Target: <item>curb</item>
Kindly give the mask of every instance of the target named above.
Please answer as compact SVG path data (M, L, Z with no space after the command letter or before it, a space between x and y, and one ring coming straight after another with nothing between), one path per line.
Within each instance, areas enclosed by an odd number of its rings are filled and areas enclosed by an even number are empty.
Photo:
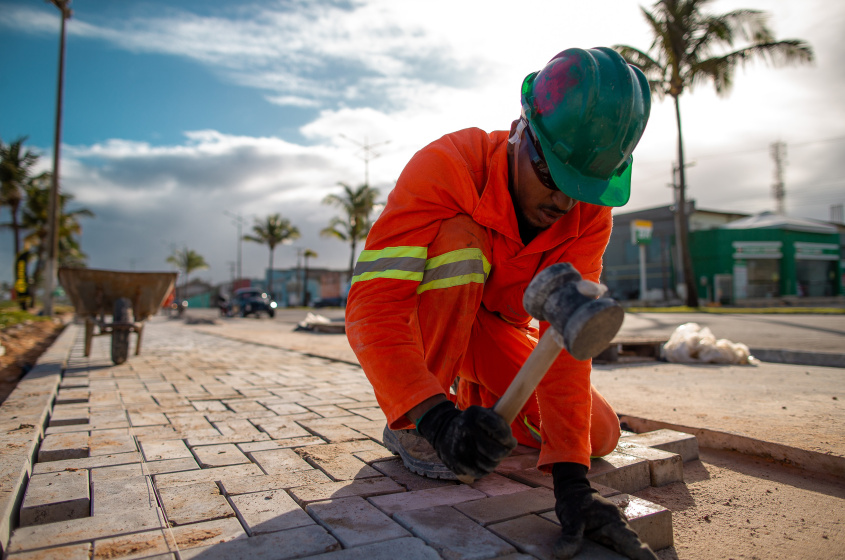
M809 352L789 350L769 349L761 349L755 348L750 350L750 354L763 362L783 363L787 364L830 367L845 368L845 354L841 354L822 352Z
M697 438L700 446L715 449L734 451L744 454L772 460L802 469L834 476L845 480L845 457L827 454L756 439L738 434L675 424L620 414L620 422L627 424L636 434L665 428L693 435Z
M69 355L79 332L79 326L69 323L45 352L40 356L32 370L25 375L0 407L0 448L2 452L0 459L0 555L7 547L11 533L17 523L17 514L48 420Z

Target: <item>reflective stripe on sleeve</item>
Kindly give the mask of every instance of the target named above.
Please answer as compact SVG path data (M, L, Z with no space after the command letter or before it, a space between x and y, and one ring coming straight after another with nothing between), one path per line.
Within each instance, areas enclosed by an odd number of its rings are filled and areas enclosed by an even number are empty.
M449 252L430 259L426 261L424 274L420 285L417 289L418 294L431 289L439 289L474 283L484 284L489 273L491 267L480 248L468 248Z
M363 250L353 271L352 283L380 278L387 278L420 282L423 278L423 273L425 266L427 251L426 247L402 246L398 247L390 247L380 250Z

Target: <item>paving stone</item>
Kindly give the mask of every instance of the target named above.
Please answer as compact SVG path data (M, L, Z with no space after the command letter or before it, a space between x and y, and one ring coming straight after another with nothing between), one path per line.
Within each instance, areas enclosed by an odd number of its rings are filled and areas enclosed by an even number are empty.
M648 464L646 460L619 453L613 452L603 457L591 460L591 466L587 476L591 482L611 487L625 493L630 493L638 491L650 486L650 473Z
M20 511L20 526L24 527L28 526L80 518L89 516L90 504L88 471L84 470L33 475L30 479Z
M251 461L233 444L223 444L221 445L201 446L193 447L192 449L198 461L203 468L227 466L232 465L249 463Z
M315 525L298 528L285 531L259 535L245 539L239 539L212 546L206 546L179 551L181 560L227 560L238 559L261 560L282 560L305 557L313 558L313 555L335 550L339 548L338 542L322 527ZM414 557L407 560L416 560Z
M209 445L234 444L261 441L266 441L270 439L268 434L259 432L255 433L245 434L213 435L196 436L192 435L196 432L191 432L186 440L189 447Z
M298 423L314 434L332 443L336 443L356 440L367 439L367 436L351 428L341 425L341 418L322 419L300 420Z
M49 426L53 427L74 425L89 424L89 410L87 406L69 405L59 405L54 407L50 415Z
M234 512L227 501L220 493L218 486L213 482L203 482L194 484L173 487L159 488L159 492L170 526L183 525L234 516Z
M219 432L223 435L243 435L248 434L255 435L260 433L259 431L252 423L245 419L230 419L232 420L220 421L213 421L212 423Z
M537 467L532 467L527 469L508 472L506 476L516 481L532 487L540 487L553 488L553 480L551 474L540 471Z
M321 445L327 443L317 436L305 436L300 437L243 443L238 443L237 446L245 453L276 449L300 447L310 445Z
M253 452L249 454L253 461L259 465L266 474L275 475L298 471L312 470L314 467L299 456L293 449L284 448L271 450Z
M508 478L494 472L487 475L476 481L469 486L484 493L488 496L497 496L526 491L531 487Z
M511 545L447 505L429 508L406 511L394 514L394 519L432 547L446 560L469 560L489 558L515 552Z
M122 403L120 403L121 410L102 410L92 406L88 421L92 425L92 429L100 430L117 429L125 428L129 426L128 419L126 415L126 411L122 409Z
M156 461L169 459L190 458L194 457L183 441L179 439L171 439L173 440L156 441L142 440L140 444L144 457L148 461Z
M513 472L536 468L539 455L534 449L535 453L515 455L511 455L502 460L495 470L495 472L508 476Z
M623 440L618 445L616 451L625 454L640 458L648 461L651 486L657 487L676 482L683 482L683 464L682 457L678 454L651 447L646 447L633 443L628 443Z
M671 511L664 507L634 496L623 494L608 498L622 509L628 519L631 526L638 534L643 542L647 543L654 551L673 546L673 532Z
M200 468L193 457L181 459L173 459L121 465L91 469L93 479L96 480L97 474L101 477L119 478L137 476L146 476L196 470Z
M625 441L674 453L681 455L684 462L699 459L699 454L698 443L696 437L692 435L668 429L661 429L650 432L634 435L624 439Z
M130 424L134 427L157 425L169 424L169 421L165 415L161 413L139 412L128 412L129 416Z
M224 543L236 540L248 541L247 536L238 520L233 518L221 519L175 527L170 531L176 541L180 558L184 560L188 549ZM190 556L195 558L198 556ZM205 560L205 556L201 557Z
M295 487L290 489L290 493L301 505L319 501L354 496L369 497L404 492L404 488L388 477L379 477L346 481L332 482Z
M108 560L120 558L126 560L140 558L148 559L152 556L167 555L176 551L176 546L165 530L146 532L95 540L93 548L93 560Z
M8 552L17 552L31 549L35 547L46 547L91 541L98 538L106 538L145 530L162 526L157 511L151 510L143 511L137 510L129 513L121 513L113 515L84 518L19 528L13 534L8 547Z
M89 390L85 388L78 388L76 389L62 389L57 393L55 404L58 405L65 405L81 403L89 403Z
M314 503L307 506L307 511L312 515L323 525L347 548L403 537L411 536L406 530L361 497L356 496Z
M202 401L192 401L192 405L199 411L224 411L228 410L225 405L218 400L206 400Z
M482 525L486 525L520 517L533 513L539 513L554 509L555 503L554 492L550 489L541 487L520 492L477 500L458 504L453 507Z
M42 549L37 551L14 553L7 556L7 560L90 560L91 556L91 547L90 543L82 543L72 545Z
M454 504L486 498L485 494L466 485L458 485L456 486L437 488L385 495L370 498L371 503L387 514Z
M257 418L252 422L263 431L271 438L281 440L293 438L310 437L315 436L298 424L293 419L274 417L269 418Z
M96 471L92 471L91 496L91 507L92 515L110 515L136 509L155 509L157 504L151 481L146 476L135 476L116 478L111 478L94 475Z
M290 472L276 475L265 475L237 478L227 478L222 482L225 493L230 496L255 492L262 492L279 489L288 489L303 486L330 482L330 478L318 469L310 469L312 470Z
M240 520L251 536L279 531L314 524L314 520L283 490L274 490L255 493L236 495L230 497L232 503Z
M73 459L88 457L88 432L71 433L47 435L41 443L38 452L38 462L44 462Z
M126 429L108 429L106 430L92 431L89 440L89 456L94 456L133 452L137 450L135 442Z
M560 534L560 526L545 519L549 514L544 514L543 516L531 515L492 525L487 528L516 547L520 551L531 555L530 558L537 558L541 560L554 560L553 547ZM585 538L582 549L572 560L624 560L624 557ZM503 557L496 560L505 560Z
M417 475L409 471L403 464L399 458L391 460L378 462L371 465L378 471L396 481L409 491L421 490L430 488L451 487L456 486L458 482L437 479L433 479Z
M383 560L393 559L410 560L440 560L440 557L434 549L426 545L421 539L409 537L371 544L309 557L309 560Z
M85 469L134 463L138 463L142 460L140 453L135 452L131 453L125 453L106 455L76 459L46 462L47 463L37 463L33 468L33 474L41 474L51 472L57 472L76 469Z
M159 489L169 487L180 486L192 484L199 482L213 482L222 481L229 477L240 477L262 475L264 474L258 466L254 464L243 464L230 466L171 473L157 475L154 477L156 485Z

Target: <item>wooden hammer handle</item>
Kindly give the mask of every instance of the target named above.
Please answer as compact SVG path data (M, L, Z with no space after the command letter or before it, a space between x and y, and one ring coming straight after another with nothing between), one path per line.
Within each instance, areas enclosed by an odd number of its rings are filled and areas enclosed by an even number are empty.
M512 423L550 367L561 352L562 348L552 327L549 327L542 336L535 348L528 357L503 396L497 401L492 410L500 415L508 424Z

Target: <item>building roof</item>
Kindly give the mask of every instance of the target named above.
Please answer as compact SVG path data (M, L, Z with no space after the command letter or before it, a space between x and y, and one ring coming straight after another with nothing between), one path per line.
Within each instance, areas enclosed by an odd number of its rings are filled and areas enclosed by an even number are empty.
M777 229L817 233L837 233L837 228L833 225L818 221L809 219L794 218L766 211L761 213L736 220L720 227L724 229Z

